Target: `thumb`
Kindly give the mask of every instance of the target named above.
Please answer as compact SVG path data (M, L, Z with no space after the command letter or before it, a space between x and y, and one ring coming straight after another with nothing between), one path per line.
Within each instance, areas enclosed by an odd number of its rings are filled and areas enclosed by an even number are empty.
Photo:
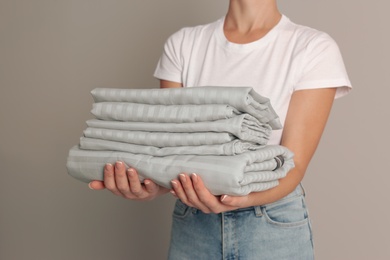
M226 195L222 195L220 199L221 203L227 206L238 207L242 207L240 206L244 204L243 203L246 197L239 197Z
M222 195L220 199L220 200L223 204L231 206L229 205L232 203L233 199L231 196L226 195Z
M94 180L96 181L91 181L88 185L90 189L95 190L100 190L105 189L105 186L103 181L98 181Z
M148 179L144 181L145 187L148 193L154 193L158 190L158 186L153 182L150 180Z

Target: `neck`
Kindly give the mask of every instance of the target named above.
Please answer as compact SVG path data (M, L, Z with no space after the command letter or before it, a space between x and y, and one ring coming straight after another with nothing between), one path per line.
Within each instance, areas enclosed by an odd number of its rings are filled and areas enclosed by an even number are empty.
M269 30L277 24L281 17L281 15L277 7L276 0L230 0L228 12L226 16L225 21L224 29L237 31L243 33L247 33L256 30Z

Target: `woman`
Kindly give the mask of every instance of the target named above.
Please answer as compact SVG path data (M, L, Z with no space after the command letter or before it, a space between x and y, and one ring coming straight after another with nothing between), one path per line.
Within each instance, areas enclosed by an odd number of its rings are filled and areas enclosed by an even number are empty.
M184 28L171 36L165 44L164 51L154 75L160 80L161 88L203 86L251 86L260 94L270 99L284 126L282 130L274 131L268 144L281 144L295 153L294 161L296 166L275 188L241 197L227 196L212 196L196 173L179 173L178 179L172 180L172 190L160 187L148 179L141 185L135 168L125 169L123 163L117 162L115 166L107 164L104 171L104 182L93 181L89 184L92 189L108 189L118 196L133 200L150 200L169 192L178 198L174 212L169 259L314 259L311 230L304 199L304 192L300 184L321 137L334 99L345 95L351 88L338 47L328 35L313 29L295 24L278 11L276 0L230 0L229 8L226 16L213 23L190 28Z

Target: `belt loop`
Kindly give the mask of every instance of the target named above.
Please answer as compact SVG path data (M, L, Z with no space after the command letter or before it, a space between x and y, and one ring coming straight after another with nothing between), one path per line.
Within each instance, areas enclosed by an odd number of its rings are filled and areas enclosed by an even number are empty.
M302 190L303 196L305 197L306 196L306 192L304 187L302 183L299 184Z
M254 209L256 217L260 217L264 215L263 214L262 211L261 206L254 206Z

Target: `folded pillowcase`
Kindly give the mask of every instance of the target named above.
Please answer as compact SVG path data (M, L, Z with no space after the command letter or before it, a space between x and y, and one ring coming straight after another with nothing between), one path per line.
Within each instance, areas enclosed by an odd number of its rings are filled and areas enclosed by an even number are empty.
M294 167L293 157L293 153L283 146L273 145L268 146L264 146L256 151L252 151L233 156L208 156L186 155L177 155L160 157L156 157L148 155L123 152L82 150L77 146L72 148L69 152L67 163L67 168L70 175L82 181L88 182L94 180L103 180L103 171L105 163L114 163L117 161L122 161L129 166L134 167L138 172L142 178L150 178L158 184L171 189L170 180L177 178L178 174L183 172L190 173L198 173L202 178L207 188L215 195L225 194L242 196L254 192L269 189L278 185L278 179L285 177L288 171ZM278 156L282 156L284 160L284 165L275 170L277 163L274 158Z
M227 143L211 145L187 146L165 147L160 147L140 145L106 140L92 138L80 137L80 149L87 150L119 151L137 154L143 154L155 156L184 155L237 155L249 151L253 151L261 148L261 146L248 142L244 142L237 139Z
M156 105L191 105L214 104L227 104L235 108L241 112L250 114L258 119L262 123L269 123L273 129L281 129L282 127L278 116L271 105L269 99L258 94L250 87L217 87L207 86L205 87L175 88L157 89L121 89L97 88L91 91L92 96L96 102L123 102L138 103Z

